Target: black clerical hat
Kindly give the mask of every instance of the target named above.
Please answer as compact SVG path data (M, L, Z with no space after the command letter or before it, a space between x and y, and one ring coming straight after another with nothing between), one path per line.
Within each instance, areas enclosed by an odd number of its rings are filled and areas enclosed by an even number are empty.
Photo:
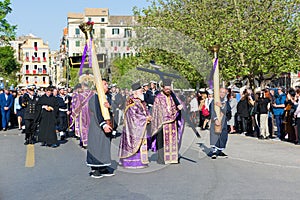
M141 85L140 82L139 82L132 84L132 86L131 87L133 91L140 89L141 89Z
M172 80L170 79L164 79L163 82L163 86L171 86Z

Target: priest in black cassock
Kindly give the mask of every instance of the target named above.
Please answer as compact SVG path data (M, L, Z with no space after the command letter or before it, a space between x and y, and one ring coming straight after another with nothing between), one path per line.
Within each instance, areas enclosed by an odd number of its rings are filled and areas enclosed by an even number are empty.
M91 167L90 177L94 178L101 178L104 176L113 176L114 174L109 166L111 165L111 140L113 136L112 133L114 127L105 121L102 114L97 93L90 98L88 106L89 106L90 122L88 133L87 160L86 158L87 166ZM108 102L104 106L110 110L111 121L113 121L112 117L111 104L111 96L108 91L108 84L106 80L102 80L104 90Z
M59 105L57 99L57 98L52 95L52 89L53 88L49 87L45 89L45 94L39 98L37 105L38 115L36 120L39 124L39 128L38 141L42 142L42 146L46 146L44 145L50 146L54 148L58 146L58 142L56 132L56 121L57 123Z

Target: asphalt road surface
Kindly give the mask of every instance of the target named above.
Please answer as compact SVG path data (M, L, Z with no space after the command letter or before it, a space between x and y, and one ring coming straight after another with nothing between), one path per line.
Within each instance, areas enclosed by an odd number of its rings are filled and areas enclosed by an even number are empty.
M116 175L112 177L104 177L100 179L94 179L88 176L90 169L85 165L86 151L78 146L78 141L74 138L68 138L67 142L57 148L41 147L39 143L31 146L23 146L24 136L16 129L0 132L0 200L81 200L107 200L130 199L156 200L161 199L166 200L173 199L177 200L202 199L235 199L239 200L246 199L299 199L300 193L300 147L286 142L267 140L261 140L240 135L230 135L225 153L230 156L226 159L219 158L214 160L207 156L209 149L209 131L201 131L202 138L196 138L190 129L186 128L180 153L182 157L179 164L167 165L159 165L155 162L156 154L152 152L149 153L150 164L148 168L131 170L118 166L118 159L117 155L119 140L115 139L112 145L112 152L113 166Z

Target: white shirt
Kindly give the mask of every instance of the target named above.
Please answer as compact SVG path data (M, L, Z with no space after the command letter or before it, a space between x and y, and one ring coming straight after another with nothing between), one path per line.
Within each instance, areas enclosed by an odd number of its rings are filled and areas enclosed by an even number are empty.
M191 100L190 105L190 111L193 112L197 112L198 110L198 102L196 97L195 97Z

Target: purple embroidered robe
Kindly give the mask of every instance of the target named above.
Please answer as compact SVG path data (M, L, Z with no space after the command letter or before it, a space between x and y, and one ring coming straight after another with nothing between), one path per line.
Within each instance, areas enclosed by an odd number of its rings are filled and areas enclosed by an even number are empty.
M171 96L167 96L161 91L156 97L153 104L152 113L151 130L152 136L156 135L159 131L163 130L163 142L164 162L165 164L172 163L178 163L178 159L180 146L183 132L184 128L184 121L177 108L174 101Z
M86 147L88 144L88 131L90 123L90 117L89 112L88 103L90 99L94 94L95 93L90 90L87 90L82 93L80 93L81 99L80 97L81 101L80 103L81 105L81 110L79 116L79 127L80 139L83 147Z
M141 168L146 167L148 163L147 142L147 135L146 131L147 121L146 119L149 113L146 107L146 104L139 99L130 96L126 102L126 106L124 116L124 123L123 132L120 140L119 151L120 163L126 168Z
M80 102L82 101L82 97L78 92L74 92L73 94L72 101L72 115L71 113L72 120L72 124L74 127L75 135L76 137L80 137L79 126L79 116L81 111L81 107Z

